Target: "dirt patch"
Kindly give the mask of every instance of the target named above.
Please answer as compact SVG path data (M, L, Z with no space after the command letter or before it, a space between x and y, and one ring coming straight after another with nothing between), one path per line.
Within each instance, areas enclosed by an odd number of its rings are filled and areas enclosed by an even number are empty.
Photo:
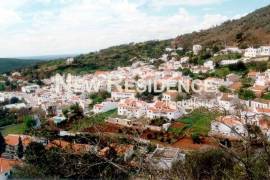
M171 128L183 128L186 124L179 122L174 122L173 124L172 122Z
M122 128L121 127L117 125L109 123L103 123L105 124L100 124L93 126L90 127L83 130L84 132L97 133L101 132L112 133L117 133L120 131L118 130Z
M194 144L192 138L190 137L185 137L179 140L175 143L170 146L174 147L187 150L200 150L212 148L217 148L218 146L218 144L212 139L208 137L205 137L202 144Z

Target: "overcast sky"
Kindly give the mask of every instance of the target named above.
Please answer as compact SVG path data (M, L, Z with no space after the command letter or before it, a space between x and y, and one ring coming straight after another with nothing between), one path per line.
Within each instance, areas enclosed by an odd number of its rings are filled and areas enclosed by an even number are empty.
M0 0L0 57L7 57L30 56L56 54L62 54L85 53L114 45L132 42L139 42L147 40L158 39L172 38L178 35L196 30L203 29L219 24L224 21L229 19L238 18L256 9L270 4L270 0L247 0L229 0Z

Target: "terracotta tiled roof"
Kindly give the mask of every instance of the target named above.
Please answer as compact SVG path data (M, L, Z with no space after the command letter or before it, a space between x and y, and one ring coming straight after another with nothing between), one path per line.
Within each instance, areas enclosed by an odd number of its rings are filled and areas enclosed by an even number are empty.
M107 71L96 71L94 75L106 75L110 72Z
M30 136L22 135L10 134L6 136L5 139L7 145L15 146L18 145L19 141L19 137L21 137L23 145L26 146L29 144L30 144L31 140L31 137Z
M12 160L8 159L0 158L0 173L3 173L8 171L12 169L13 166L20 164L20 161L16 160Z
M268 108L257 108L256 111L260 113L270 113L270 109Z
M174 112L177 110L172 108L171 108L167 102L161 101L156 101L153 106L148 109L149 111L157 113L160 112L166 112L166 113L170 112Z
M236 117L230 116L221 116L217 118L217 122L218 121L226 125L231 127L242 124L240 119Z
M268 130L270 127L270 121L265 119L260 119L259 122L259 126L264 130Z
M136 99L128 98L130 99L126 99L122 101L119 103L119 107L134 108L139 108L143 107L147 105L144 101L141 101Z
M242 85L242 83L240 82L236 82L232 84L228 87L231 89L235 91L240 90L240 89Z
M223 93L221 99L219 100L224 101L229 101L233 100L234 96L230 94L226 93Z
M266 86L262 86L256 85L250 88L250 89L254 91L263 91L268 88Z

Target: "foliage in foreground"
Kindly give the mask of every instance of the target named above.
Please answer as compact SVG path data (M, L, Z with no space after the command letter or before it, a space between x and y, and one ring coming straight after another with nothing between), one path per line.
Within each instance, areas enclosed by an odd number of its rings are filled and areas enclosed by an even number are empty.
M123 179L128 177L126 171L121 168L121 160L116 159L113 152L109 157L103 158L99 157L94 154L88 153L82 154L78 153L74 153L60 149L58 147L47 149L41 144L37 143L31 143L27 148L25 152L25 164L16 168L14 172L13 177L18 178L43 178L48 177L71 178L102 178Z

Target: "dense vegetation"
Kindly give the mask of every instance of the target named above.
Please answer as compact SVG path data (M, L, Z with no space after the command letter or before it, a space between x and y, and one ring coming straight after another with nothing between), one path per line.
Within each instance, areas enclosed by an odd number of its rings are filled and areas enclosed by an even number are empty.
M23 68L29 66L34 66L32 65L36 64L40 62L40 60L33 60L17 59L1 58L0 59L0 73L8 72L16 69Z
M123 164L123 159L117 159L116 152L112 149L108 156L103 158L93 153L87 153L83 154L66 151L58 147L50 148L51 149L45 148L42 144L36 143L32 143L26 148L25 155L25 164L16 168L13 176L16 178L46 178L50 177L53 179L58 177L62 178L81 179L87 178L88 179L102 179L105 177L109 179L125 179L129 176L127 172L131 172L131 167L129 171L123 170L119 167Z
M23 74L29 78L36 79L40 79L45 78L56 73L68 73L83 74L92 72L96 70L111 70L121 66L126 66L131 64L136 58L138 59L147 61L150 58L157 58L161 56L164 52L166 47L170 45L170 40L165 40L163 41L150 41L142 43L134 43L116 46L101 50L97 52L92 52L84 55L80 55L74 58L74 62L71 64L66 64L65 60L61 60L53 61L48 62L39 64L31 68L27 68L22 70Z
M176 46L181 46L185 48L190 48L194 44L202 44L200 45L216 48L220 48L226 45L236 45L242 48L245 48L249 46L260 45L265 44L265 45L269 44L270 40L270 34L269 36L270 28L270 23L269 25L270 17L270 6L269 6L259 9L252 13L246 16L241 18L242 19L228 21L219 26L211 28L207 30L203 30L199 32L195 32L179 36L175 40L172 44Z

